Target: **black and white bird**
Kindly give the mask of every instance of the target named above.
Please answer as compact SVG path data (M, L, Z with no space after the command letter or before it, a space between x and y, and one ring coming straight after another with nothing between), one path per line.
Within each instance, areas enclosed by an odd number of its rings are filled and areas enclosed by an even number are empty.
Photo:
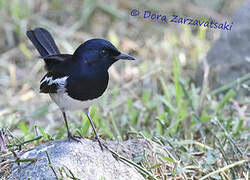
M46 30L42 28L34 28L36 29L27 31L27 35L40 54L42 59L44 59L47 73L40 82L40 93L48 93L53 101L57 104L62 112L66 126L69 139L79 140L73 136L69 129L65 111L72 110L85 110L98 100L102 96L108 85L109 77L108 70L111 65L120 59L135 60L133 57L122 53L113 45L109 41L102 39L92 39L85 42L79 46L73 54L61 54L50 33ZM88 111L86 111L87 116L95 133L95 137L98 141L101 148L103 149L95 128Z

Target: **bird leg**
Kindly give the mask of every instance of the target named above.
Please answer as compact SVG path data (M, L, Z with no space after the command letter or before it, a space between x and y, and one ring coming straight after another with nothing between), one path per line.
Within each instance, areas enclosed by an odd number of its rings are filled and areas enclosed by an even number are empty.
M95 139L97 140L102 151L103 151L103 146L101 142L100 143L100 139L97 133L96 129L92 120L90 116L90 108L89 111L86 113L91 125L95 135Z
M6 151L6 145L5 144L3 135L1 130L0 129L0 133L1 147L1 151Z
M63 116L67 130L67 132L69 140L74 140L78 142L81 142L79 138L78 140L78 137L73 136L69 129L69 128L66 115L65 111L62 111L63 115Z

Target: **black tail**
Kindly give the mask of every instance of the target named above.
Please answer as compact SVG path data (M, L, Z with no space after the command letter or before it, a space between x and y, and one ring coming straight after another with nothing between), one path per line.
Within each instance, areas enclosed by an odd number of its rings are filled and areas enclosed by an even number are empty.
M48 56L60 54L60 52L53 38L50 33L46 30L42 28L36 28L33 30L28 30L26 34L38 51L42 57L46 57Z

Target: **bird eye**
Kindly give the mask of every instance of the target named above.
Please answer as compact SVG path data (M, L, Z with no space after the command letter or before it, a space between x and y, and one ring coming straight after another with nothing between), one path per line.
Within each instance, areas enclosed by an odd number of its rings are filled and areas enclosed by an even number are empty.
M104 49L100 51L101 56L106 57L109 55L108 51Z

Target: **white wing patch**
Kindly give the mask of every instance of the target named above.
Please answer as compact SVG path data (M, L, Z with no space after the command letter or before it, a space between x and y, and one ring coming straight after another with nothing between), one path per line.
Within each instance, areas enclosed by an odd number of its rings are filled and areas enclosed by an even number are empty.
M69 76L61 77L63 78L58 78L53 80L53 77L48 77L46 76L40 83L41 86L45 81L47 84L48 85L56 84L58 88L57 87L57 92L60 92L65 91L66 81L68 77Z

